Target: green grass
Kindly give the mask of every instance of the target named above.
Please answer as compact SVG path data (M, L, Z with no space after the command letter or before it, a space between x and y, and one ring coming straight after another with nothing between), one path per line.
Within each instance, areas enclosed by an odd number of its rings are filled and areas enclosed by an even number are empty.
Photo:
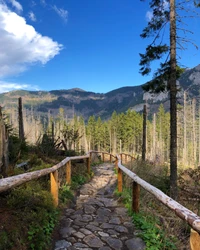
M114 194L120 197L122 202L124 203L128 210L130 215L131 216L136 229L138 229L138 237L142 238L144 241L146 245L146 249L144 250L175 250L177 249L175 243L176 239L171 237L167 237L166 233L165 233L164 229L158 219L153 215L148 214L144 212L137 213L133 213L131 209L132 200L131 191L131 190L125 187L121 193L116 190Z

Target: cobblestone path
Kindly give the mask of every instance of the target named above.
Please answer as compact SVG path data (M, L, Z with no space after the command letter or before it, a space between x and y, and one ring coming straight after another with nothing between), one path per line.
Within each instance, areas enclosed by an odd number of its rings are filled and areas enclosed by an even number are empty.
M77 199L75 207L66 209L65 213L62 219L62 223L59 231L60 239L55 242L54 250L73 250L77 249L88 250L94 249L105 250L115 249L116 250L145 250L145 243L139 238L138 238L134 232L134 226L131 221L131 218L128 216L127 211L113 196L116 185L116 176L113 170L113 165L104 163L103 165L99 165L94 168L94 176L90 182L82 186L80 191L80 195Z

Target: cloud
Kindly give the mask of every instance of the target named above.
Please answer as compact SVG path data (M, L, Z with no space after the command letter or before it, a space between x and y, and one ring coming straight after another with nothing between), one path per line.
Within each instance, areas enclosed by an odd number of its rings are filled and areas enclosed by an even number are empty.
M65 22L67 22L68 16L68 11L61 8L59 8L55 5L54 4L53 9Z
M37 20L35 15L31 10L28 14L29 17L31 21L36 22L36 20Z
M36 86L32 86L28 84L13 83L11 82L0 81L0 93L3 93L8 92L14 90L21 90L19 89L28 90L38 90L40 89Z
M46 6L46 1L44 0L40 0L40 3L44 6Z
M15 0L9 0L9 1L15 9L19 12L23 11L23 8L21 4Z
M24 18L9 10L5 4L0 4L0 78L5 77L10 75L14 75L24 71L31 65L39 62L45 64L51 59L55 57L59 53L63 46L54 41L50 38L46 36L42 36L41 34L37 33L33 26L27 24Z
M153 16L153 12L151 11L147 11L146 15L146 19L148 22L152 20Z

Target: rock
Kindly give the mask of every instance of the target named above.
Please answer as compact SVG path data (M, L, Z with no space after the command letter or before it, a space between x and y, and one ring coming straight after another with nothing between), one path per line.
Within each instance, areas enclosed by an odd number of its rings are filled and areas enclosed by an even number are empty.
M112 215L111 210L103 207L102 207L97 210L97 214L100 216L104 216L102 215L107 216L111 216Z
M111 224L107 223L103 223L100 227L103 229L113 229L116 225Z
M73 237L68 237L67 240L72 243L76 243L78 241Z
M110 221L109 220L109 218L108 217L103 215L100 215L96 217L95 220L97 222L102 223Z
M69 242L65 240L61 240L56 242L54 250L64 250L71 246L72 244Z
M127 246L128 250L143 250L147 247L146 246L143 240L139 238L135 237L137 238L133 238L126 241L125 244Z
M112 236L118 236L119 234L119 233L112 229L109 229L107 232Z
M70 208L68 208L67 210L66 208L65 215L68 216L69 216L75 212L75 210Z
M62 228L60 229L60 233L63 238L69 237L71 234L76 232L76 230L74 228L70 227L65 227L67 228Z
M76 249L79 248L86 248L89 247L85 244L81 243L76 243L73 245Z
M80 232L76 232L72 234L74 236L78 238L82 239L86 236L82 233Z
M128 229L126 227L122 226L117 226L114 228L117 232L124 233L128 233Z
M102 232L98 232L98 234L102 237L109 237L109 234Z
M84 205L84 210L86 214L92 214L97 210L91 205Z
M121 219L120 221L119 217L112 217L110 221L109 222L109 223L114 224L115 224L119 225L121 223Z
M89 235L93 233L92 232L84 228L81 228L80 231L81 232L85 235Z
M121 250L123 246L122 241L118 239L110 237L102 237L102 240L106 242L111 248L117 250Z
M98 231L102 231L102 229L94 225L88 224L90 225L88 225L85 227L93 232Z
M111 248L106 246L104 247L99 248L99 250L111 250Z
M92 234L87 236L82 240L89 246L92 247L99 248L103 246L103 242L96 236Z

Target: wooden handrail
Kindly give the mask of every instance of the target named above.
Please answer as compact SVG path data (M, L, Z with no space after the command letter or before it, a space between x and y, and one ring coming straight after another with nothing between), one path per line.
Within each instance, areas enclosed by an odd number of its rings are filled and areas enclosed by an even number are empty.
M63 160L57 164L50 168L35 171L14 176L0 179L0 193L2 192L18 186L29 181L40 178L41 177L50 174L51 178L51 192L53 196L54 202L57 207L58 203L58 194L59 190L58 179L58 170L65 165L66 169L66 183L71 184L71 161L76 160L83 159L87 159L86 164L88 173L90 173L91 154L96 153L106 154L110 155L110 162L112 157L116 158L115 165L118 171L118 189L121 193L123 184L122 181L122 171L130 177L133 181L133 192L132 207L134 212L139 212L139 191L141 186L147 191L153 195L161 202L166 206L175 212L176 215L187 222L193 230L191 234L190 242L192 250L199 250L200 240L200 235L199 237L200 229L200 217L174 200L152 185L142 179L134 173L121 164L121 159L119 155L114 155L110 153L105 152L93 151L89 151L85 156L79 156L67 157ZM124 155L131 157L131 160L135 158L127 154ZM124 154L119 154L122 156ZM193 246L194 244L197 248ZM104 160L104 154L103 157Z
M166 206L175 212L176 215L180 218L188 223L193 230L191 230L190 244L192 250L199 250L200 244L200 216L199 216L177 202L165 194L160 190L142 179L134 173L121 164L121 159L119 155L117 155L117 158L116 165L118 168L118 191L122 193L122 179L121 174L122 176L121 170L133 180L132 206L132 208L134 212L138 212L139 210L139 185L144 188L144 189L150 193Z

